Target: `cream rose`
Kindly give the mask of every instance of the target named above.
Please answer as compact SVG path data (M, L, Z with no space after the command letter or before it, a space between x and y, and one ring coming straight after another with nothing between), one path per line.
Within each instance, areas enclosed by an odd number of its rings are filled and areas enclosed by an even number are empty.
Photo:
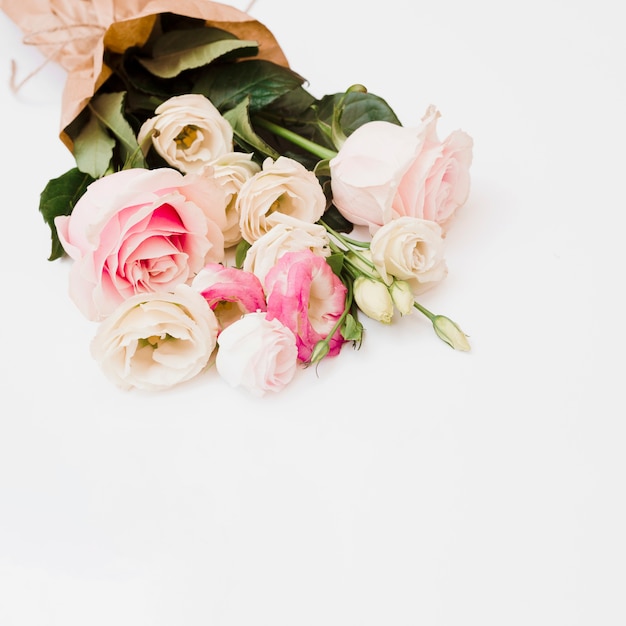
M143 147L145 154L151 145L167 163L185 173L195 173L205 168L206 164L233 150L233 131L231 126L212 103L205 96L198 94L186 94L172 97L156 108L155 116L144 122L138 135L139 145Z
M330 161L331 183L334 205L351 223L368 226L372 235L381 226L398 216L411 216L435 221L445 229L455 213L468 199L470 184L469 170L472 160L473 140L464 131L453 131L443 142L437 138L436 123L441 114L431 105L417 128L409 128L382 121L369 122L356 129L343 144L337 156Z
M426 291L447 276L447 267L444 256L444 244L441 227L433 221L410 217L402 217L391 221L383 226L373 235L370 246L371 258L383 281L390 285L394 278L407 282L415 295Z
M265 312L248 313L221 332L218 339L218 349L215 362L218 373L233 387L241 386L257 396L263 396L267 391L278 392L292 380L297 369L298 351L294 334L277 319L268 320Z
M119 386L126 389L135 388L150 390L164 389L191 379L203 370L209 362L216 344L218 329L217 319L205 299L188 285L180 285L171 293L162 292L137 295L125 301L105 320L101 323L91 345L91 352L107 377Z
M244 183L238 194L237 205L240 216L240 225L243 238L251 244L278 223L285 214L304 222L313 223L321 218L326 208L326 199L322 188L315 174L296 161L288 157L281 156L275 161L268 157L264 162L262 170Z
M243 264L243 269L256 275L263 284L267 274L283 254L291 251L310 250L318 256L327 257L331 254L327 232L324 227L318 224L303 222L289 216L282 216L281 222L273 226L270 230L255 241L247 251Z
M249 153L237 152L229 152L212 161L209 167L211 176L220 184L226 195L226 225L224 230L225 248L231 248L240 242L242 238L239 222L239 213L237 207L237 197L241 188L246 181L261 170L259 164L252 160L253 155Z

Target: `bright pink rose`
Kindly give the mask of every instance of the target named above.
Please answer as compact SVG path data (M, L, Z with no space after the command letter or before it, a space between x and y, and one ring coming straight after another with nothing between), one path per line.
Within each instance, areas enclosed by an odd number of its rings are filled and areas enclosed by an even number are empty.
M138 293L170 291L178 284L189 283L195 274L208 262L220 262L224 257L225 196L218 184L207 179L184 175L173 169L164 168L155 170L131 169L107 175L91 184L75 206L71 215L56 218L55 223L63 248L74 261L70 274L70 295L80 310L91 320L102 319L111 313L121 302Z
M323 258L306 249L302 251L288 252L281 256L274 267L268 273L264 282L267 295L267 319L277 319L293 332L296 337L299 361L308 362L316 344L327 337L344 311L346 294L346 288ZM329 340L329 356L338 355L344 340L338 329Z
M221 331L246 314L266 310L265 296L262 284L255 274L233 267L227 267L218 263L212 263L206 265L193 280L192 285L205 298L217 317Z
M375 121L364 124L353 132L344 143L336 157L330 161L332 194L335 206L351 223L368 226L372 234L381 226L400 216L409 216L434 221L445 228L458 208L467 201L470 185L469 171L472 160L473 140L464 131L453 131L443 142L437 138L436 124L440 113L431 105L417 128L407 128L384 121Z

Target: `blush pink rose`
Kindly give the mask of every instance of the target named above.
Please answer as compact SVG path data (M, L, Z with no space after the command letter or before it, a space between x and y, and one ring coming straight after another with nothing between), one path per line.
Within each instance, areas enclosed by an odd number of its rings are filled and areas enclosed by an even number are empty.
M400 216L408 216L434 221L445 229L459 207L465 203L469 195L473 142L472 138L461 130L453 131L443 142L438 139L436 126L440 113L431 105L417 128L409 128L382 121L369 122L356 129L346 140L336 157L330 161L333 202L343 216L355 224L369 226L371 235L381 226Z
M262 396L267 392L278 392L292 380L297 370L298 351L294 334L277 319L268 320L266 313L260 311L245 315L219 334L218 347L215 364L218 372L224 380L234 387L243 387L256 396Z
M303 362L309 362L316 343L327 338L336 323L344 312L347 289L323 258L307 249L300 251L288 252L281 256L265 277L265 288L267 296L267 319L278 319L295 334L298 350L298 359ZM336 356L345 342L338 328L329 339L329 356Z
M212 263L205 266L193 280L192 285L206 300L218 319L221 331L246 314L266 310L265 296L262 284L256 275L250 272L216 263Z
M55 218L55 224L64 250L74 261L70 274L69 295L87 318L94 320L104 319L124 300L139 293L170 291L178 284L190 283L194 275L208 262L220 262L224 257L225 196L223 191L215 181L183 174L173 169L164 168L155 170L131 169L107 175L91 184L76 204L71 215Z

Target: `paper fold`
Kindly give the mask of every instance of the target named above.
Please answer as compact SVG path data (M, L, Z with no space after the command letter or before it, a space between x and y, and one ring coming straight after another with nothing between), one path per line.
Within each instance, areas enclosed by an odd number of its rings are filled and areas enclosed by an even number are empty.
M223 29L242 39L255 40L259 45L258 57L286 66L288 62L278 43L268 28L245 12L230 6L206 0L0 0L0 8L24 32L24 44L37 46L46 57L60 64L68 73L63 93L60 127L61 138L71 150L71 142L64 130L79 114L97 90L110 75L110 70L103 62L105 49L121 53L128 47L145 43L152 29L156 16L161 13L169 13L206 20L207 25Z

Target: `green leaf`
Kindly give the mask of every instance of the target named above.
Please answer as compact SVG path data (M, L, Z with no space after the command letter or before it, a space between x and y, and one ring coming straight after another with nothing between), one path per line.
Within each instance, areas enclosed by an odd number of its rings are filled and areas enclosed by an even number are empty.
M332 127L334 114L337 107L342 108L340 123L340 127L344 134L348 135L365 123L377 120L401 125L395 113L385 100L374 94L366 92L349 92L324 96L319 102L318 111L318 119L328 124Z
M64 255L64 251L58 237L57 230L54 222L55 216L70 215L77 201L84 193L89 184L95 180L90 175L82 172L78 168L74 168L59 177L49 181L40 196L39 210L51 231L52 246L50 255L48 260L52 261Z
M231 124L236 141L243 150L250 152L254 152L262 158L269 156L276 160L280 155L263 140L254 130L250 121L248 106L249 106L249 99L245 98L237 106L223 114L225 119Z
M354 229L354 225L342 215L334 205L331 205L325 212L323 218L324 222L332 229L340 233L349 233Z
M145 159L141 151L132 127L124 116L125 92L116 92L112 93L103 93L92 98L89 107L100 123L107 127L118 141L123 158L125 162L125 167L146 167Z
M218 109L225 110L236 106L245 98L249 98L249 107L251 112L255 112L265 107L303 84L304 79L293 71L269 61L253 59L231 64L218 65L203 74L195 84L193 89L194 93L200 93L208 97Z
M363 331L363 326L350 312L346 317L341 328L341 336L347 341L353 341L357 344L360 345L362 341Z
M235 254L235 268L241 269L247 253L251 246L251 244L247 241L242 239L236 247Z
M93 179L100 178L109 169L113 155L113 150L116 142L114 138L110 136L103 124L98 121L97 117L92 115L87 123L75 139L73 149L75 159L79 170L90 175Z
M220 58L228 57L255 56L258 52L258 42L250 40L240 40L220 29L206 28L188 29L166 33L158 40L153 49L151 59L139 59L140 63L154 75L163 78L172 78L186 70L205 66Z
M341 272L343 268L344 260L344 254L340 253L334 253L325 258L327 263L330 267L335 275L340 276Z

